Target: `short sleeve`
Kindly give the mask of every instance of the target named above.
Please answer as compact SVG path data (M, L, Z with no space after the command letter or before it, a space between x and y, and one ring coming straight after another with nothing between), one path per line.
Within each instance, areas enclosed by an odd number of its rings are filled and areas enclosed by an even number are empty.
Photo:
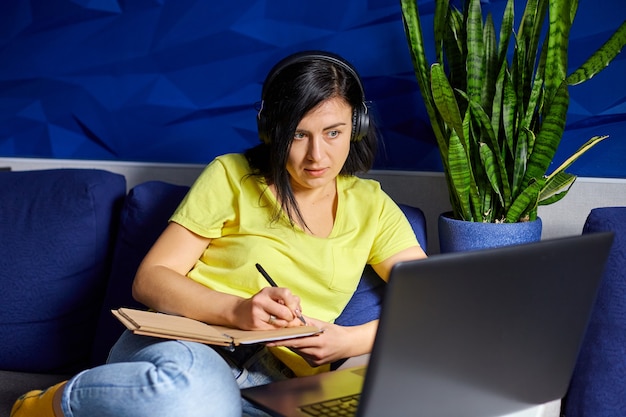
M248 165L243 156L237 159L238 155L228 155L230 156L216 158L204 169L170 219L170 221L177 223L197 234L212 239L220 237L225 224L237 221L238 211L237 207L242 177L246 174L244 167ZM239 164L245 164L242 168Z
M378 229L372 247L372 249L368 263L375 265L404 250L419 245L413 229L405 215L395 202L386 194L381 189L381 201L378 219Z

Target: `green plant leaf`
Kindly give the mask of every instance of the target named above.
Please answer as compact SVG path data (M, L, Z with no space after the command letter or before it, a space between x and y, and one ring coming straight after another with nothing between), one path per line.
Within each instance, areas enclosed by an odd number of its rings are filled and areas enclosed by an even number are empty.
M562 82L550 105L540 130L536 136L533 148L530 154L523 186L524 187L532 182L537 181L545 175L553 159L563 134L565 126L565 122L569 101L569 96L566 83Z
M443 62L444 58L443 51L448 48L452 48L452 45L445 45L445 36L448 29L448 13L451 13L449 2L448 0L441 0L435 2L436 7L434 17L434 22L433 26L434 30L435 54L438 62ZM459 51L461 50L462 46L461 44L456 44Z
M586 142L573 154L569 157L557 168L547 177L548 181L551 181L553 177L558 175L566 169L574 162L583 154L596 145L600 142L608 138L608 135L604 135L602 136L595 136L590 139Z
M540 123L539 115L544 111L543 100L543 89L545 68L546 50L545 46L542 50L532 86L532 89L528 97L528 101L522 104L522 109L520 110L522 118L518 128L534 131L535 124ZM532 150L532 146L529 146L530 150Z
M470 100L469 103L471 118L477 125L479 129L479 133L474 134L474 140L479 147L480 156L485 174L494 191L498 196L501 203L504 207L504 201L510 197L510 191L506 168L504 164L504 160L501 156L501 152L500 145L493 131L490 118L477 102ZM491 148L489 154L483 147L483 141ZM462 92L458 92L467 100L469 100L468 96ZM472 143L472 139L468 139L468 142ZM489 164L485 163L488 159Z
M606 67L617 55L626 44L626 21L624 21L617 30L592 56L567 78L568 85L575 85L591 79L595 75Z
M502 88L503 92L502 103L502 116L503 130L501 138L502 138L502 144L506 148L502 150L501 158L506 158L505 151L512 157L515 155L516 150L515 139L516 141L517 121L517 115L518 101L516 92L509 75L505 68L502 80Z
M534 220L536 217L536 209L540 190L542 189L545 182L545 178L542 178L537 181L532 183L517 196L510 207L507 211L505 221L511 223L518 222L524 220Z
M526 4L520 25L511 72L521 108L519 113L524 114L528 107L528 103L530 91L530 86L533 82L533 73L535 69L542 26L545 18L549 0L529 0Z
M571 0L549 0L549 19L547 53L545 68L545 78L544 78L547 102L550 103L553 96L560 87L566 78L567 64L567 53L569 34L572 21L571 22L572 5Z
M426 59L416 0L400 0L404 26L417 80L439 148L455 217L472 221L503 221L512 222L536 219L538 204L548 204L559 200L567 193L576 177L564 172L567 167L605 137L593 137L546 178L563 135L569 102L568 86L588 80L613 60L626 43L626 22L619 27L613 36L577 70L566 78L569 34L578 6L578 0L527 0L517 33L514 28L514 0L508 0L502 17L498 45L494 39L496 30L490 15L483 21L480 0L465 0L463 10L459 11L446 0L435 0L435 49L438 62L431 66ZM513 41L513 57L507 59L511 41Z
M465 149L468 161L469 168L468 172L470 177L469 179L470 185L469 193L470 203L470 211L473 221L480 221L483 212L484 200L484 191L487 187L482 171L482 167L476 159L480 155L474 155L473 151L475 147L472 142L472 138L477 136L472 133L475 129L471 119L470 111L466 110L463 120L463 132L469 143L469 149Z
M428 88L423 88L429 85L429 66L426 57L420 19L415 0L401 0L401 5L404 29L409 47L417 81L427 106L432 105Z
M431 87L433 99L436 107L444 121L449 127L453 129L458 136L465 149L470 149L464 134L459 107L452 88L449 83L442 67L439 63L434 63L431 67Z
M468 161L466 151L461 142L457 134L453 132L450 137L450 141L448 157L448 164L450 168L450 177L456 194L460 212L454 214L464 220L473 221L472 211L470 205L470 184L471 180L470 176L471 168Z
M465 91L467 87L466 62L467 58L467 40L465 22L462 13L455 8L451 8L446 15L437 11L439 7L439 2L437 2L435 21L441 21L441 24L446 26L445 37L444 35L443 46L446 52L444 57L443 51L438 62L447 66L450 83L454 88L459 88ZM465 109L460 109L463 114Z
M512 36L514 23L514 0L508 0L502 17L499 37L500 41L498 48L499 67L506 62L507 54L511 36Z
M481 94L483 86L484 77L483 56L485 52L484 48L483 35L482 12L480 4L480 0L469 0L467 24L467 60L466 64L467 74L467 93L471 100L481 103Z
M493 20L491 14L488 14L483 30L484 49L483 60L483 66L484 70L483 75L481 97L481 106L491 114L491 104L493 101L496 88L496 83L493 81L497 80L499 69L499 58L497 50L497 46L495 30Z
M507 70L506 62L501 65L501 66L494 84L495 88L492 105L491 116L492 127L494 131L495 136L499 138L501 137L502 112L504 103L503 102L504 78L506 74Z
M501 189L501 177L497 169L498 165L496 161L497 158L491 149L485 144L483 143L479 145L479 150L483 168L494 192L498 197L500 204L504 206L505 201ZM480 211L483 213L486 211L484 208ZM484 194L490 194L489 192Z
M442 154L442 160L448 160L443 155L447 155L447 142L443 127L439 122L434 103L430 89L430 66L426 57L420 19L415 0L401 0L401 5L404 28L414 69L415 74L426 109L430 119L432 128L436 138L439 149Z
M555 203L565 196L573 184L577 177L573 175L562 171L557 174L546 181L546 183L540 192L538 200L538 205L546 205Z
M513 161L514 166L513 168L511 192L513 196L517 195L523 183L526 171L530 143L534 143L534 135L532 131L526 130L521 130L519 134L515 151L515 155ZM507 208L506 204L504 208Z

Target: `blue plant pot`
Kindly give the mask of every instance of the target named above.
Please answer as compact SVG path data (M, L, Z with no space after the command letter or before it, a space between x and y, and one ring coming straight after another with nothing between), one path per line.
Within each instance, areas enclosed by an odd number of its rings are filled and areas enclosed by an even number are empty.
M444 213L439 216L438 225L440 248L441 253L455 252L504 246L533 242L541 240L542 224L540 217L536 221L512 223L493 223L471 222L450 218L451 213Z

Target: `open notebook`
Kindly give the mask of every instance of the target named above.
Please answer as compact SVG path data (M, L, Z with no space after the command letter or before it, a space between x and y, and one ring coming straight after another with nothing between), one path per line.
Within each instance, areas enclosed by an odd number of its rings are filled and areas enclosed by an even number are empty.
M185 340L214 345L235 346L242 344L264 343L272 341L283 340L317 334L321 331L313 326L302 326L269 330L240 330L223 326L211 325L189 318L161 313L125 308L112 310L113 315L135 334L171 339Z
M311 416L305 410L326 400L334 401L336 406L347 408L347 402L335 401L341 397L359 394L359 404L352 413L360 417L454 416L473 417L500 416L562 398L566 392L612 240L612 233L603 233L551 240L517 246L433 256L425 260L397 264L391 273L375 342L368 366L331 372L309 377L297 378L243 390L243 396L272 414L284 416Z

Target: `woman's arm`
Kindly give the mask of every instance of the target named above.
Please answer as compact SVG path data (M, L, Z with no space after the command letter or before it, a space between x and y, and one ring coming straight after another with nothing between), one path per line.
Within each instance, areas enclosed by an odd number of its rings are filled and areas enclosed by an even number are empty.
M268 329L278 327L301 325L299 321L292 312L300 309L300 300L284 288L265 288L251 298L247 299L213 290L191 279L186 276L212 240L202 237L173 222L168 225L139 266L133 285L133 295L136 300L158 311L181 315L212 324L217 324L246 329ZM267 323L270 315L276 316L277 320L271 324Z
M391 270L394 265L399 262L403 261L407 261L421 259L428 257L420 246L413 246L398 253L386 259L382 262L378 264L372 265L372 267L379 276L386 281L388 281Z
M220 294L186 277L187 272L192 268L212 240L200 236L175 223L170 223L149 251L138 268L133 285L133 295L136 300L159 311L186 316L203 321L219 324L227 324L233 320L228 314L234 310L235 303L240 302L236 298ZM208 308L214 306L218 308Z
M341 326L316 320L308 317L306 322L324 330L320 335L309 337L278 342L269 346L286 346L297 352L312 366L317 366L350 357L354 357L371 352L378 327L378 320L374 320L364 324L355 326ZM398 253L378 264L372 266L381 277L387 281L392 267L397 262L427 258L425 252L418 246L414 246Z

